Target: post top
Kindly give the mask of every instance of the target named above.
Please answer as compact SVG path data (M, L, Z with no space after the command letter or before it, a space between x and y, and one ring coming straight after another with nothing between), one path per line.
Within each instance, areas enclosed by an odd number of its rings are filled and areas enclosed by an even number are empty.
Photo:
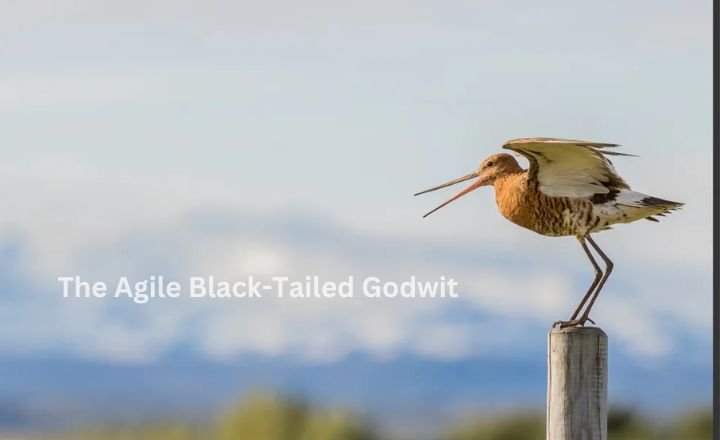
M594 334L607 337L606 333L602 329L598 327L568 327L564 328L554 327L550 329L550 334Z

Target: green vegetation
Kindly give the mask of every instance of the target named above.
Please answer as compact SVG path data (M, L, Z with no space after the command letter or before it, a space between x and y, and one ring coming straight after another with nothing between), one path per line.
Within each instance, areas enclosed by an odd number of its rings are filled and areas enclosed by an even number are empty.
M57 438L61 440L292 440L390 440L384 437L374 434L368 423L350 412L334 409L316 408L301 401L261 395L256 395L225 411L206 426L198 426L180 421L140 425L131 427L111 427L100 429L91 429L66 434ZM611 411L608 421L608 440L710 440L712 436L712 414L710 410L693 411L664 423L652 423L628 410L618 409ZM442 440L536 440L545 438L545 422L543 414L522 412L501 417L472 419L446 429L438 437Z
M608 440L710 440L712 436L712 411L708 409L691 412L666 423L652 423L636 415L633 411L622 409L613 409L608 416ZM442 440L535 440L545 438L545 418L540 414L529 414L525 413L490 419L482 419L450 429Z
M211 437L220 440L255 439L279 440L374 440L364 422L348 413L335 409L313 409L301 402L270 397L257 396L228 411L219 418L213 430L215 435Z
M445 440L536 440L545 438L545 421L543 417L539 415L530 413L520 413L522 414L508 415L491 419L486 419L468 422L457 427L452 427L449 431L443 438Z
M676 439L693 440L701 440L710 439L712 435L713 416L711 410L703 410L699 411L691 412L680 418L669 428L667 439Z
M197 426L181 421L149 424L127 427L110 427L77 431L60 436L57 440L375 440L380 438L371 433L367 423L348 412L337 409L325 409L313 408L302 401L259 395L249 398L219 415L211 425Z

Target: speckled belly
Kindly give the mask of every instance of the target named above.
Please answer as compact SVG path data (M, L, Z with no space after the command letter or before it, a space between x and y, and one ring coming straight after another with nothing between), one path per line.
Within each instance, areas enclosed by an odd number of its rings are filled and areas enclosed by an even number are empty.
M525 200L517 204L511 209L501 209L501 213L509 220L518 225L543 235L550 236L583 236L594 230L601 221L594 211L593 205L589 200L561 197L550 197L538 192L531 194L524 195Z

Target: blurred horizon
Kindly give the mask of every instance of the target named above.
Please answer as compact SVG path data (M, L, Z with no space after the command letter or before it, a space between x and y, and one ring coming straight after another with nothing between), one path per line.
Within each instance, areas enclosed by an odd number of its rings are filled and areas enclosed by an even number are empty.
M244 398L217 410L208 418L179 418L175 416L147 421L119 422L72 428L60 432L37 435L1 436L9 440L60 439L87 440L123 439L142 440L176 440L261 438L265 440L295 439L310 440L398 440L407 438L445 440L488 440L493 439L530 440L545 436L545 418L541 411L530 409L517 409L490 414L466 413L449 422L433 425L426 423L419 425L414 421L408 421L408 425L389 433L372 418L342 406L318 405L301 398L254 392ZM712 409L693 409L663 420L649 419L631 409L621 407L608 409L608 438L642 440L698 440L712 436Z
M592 271L574 238L550 239L516 227L498 214L491 188L481 189L426 218L420 218L453 190L413 198L414 192L468 173L510 138L544 136L614 142L639 158L619 157L613 165L635 190L687 204L659 223L635 222L595 236L616 267L591 316L610 336L610 402L655 421L712 405L712 95L712 2L675 0L603 3L435 0L343 4L319 0L300 3L151 0L138 4L108 0L32 0L4 4L0 16L0 113L5 121L0 179L4 211L0 221L0 432L29 432L169 416L205 417L256 390L284 396L299 396L320 407L344 407L377 418L383 426L446 425L468 412L495 414L544 406L546 334L552 321L567 318L592 279ZM236 281L250 275L336 280L376 276L387 281L457 279L461 297L440 299L191 300L184 298L136 304L126 298L63 299L58 275L114 283L123 275L135 280L161 275L171 280L208 275Z

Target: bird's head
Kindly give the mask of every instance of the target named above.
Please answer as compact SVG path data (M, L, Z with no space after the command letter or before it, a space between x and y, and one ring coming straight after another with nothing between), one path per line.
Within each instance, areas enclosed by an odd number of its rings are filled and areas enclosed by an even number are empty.
M471 185L423 216L426 217L441 208L476 189L482 186L492 185L498 178L523 171L514 157L509 154L503 153L499 153L486 158L478 167L476 171L467 175L435 187L416 193L415 196L430 192L456 184L467 180L476 179Z
M512 155L504 153L498 153L487 158L478 166L477 173L478 177L481 182L479 186L492 185L499 178L510 174L514 174L523 171L517 161Z

